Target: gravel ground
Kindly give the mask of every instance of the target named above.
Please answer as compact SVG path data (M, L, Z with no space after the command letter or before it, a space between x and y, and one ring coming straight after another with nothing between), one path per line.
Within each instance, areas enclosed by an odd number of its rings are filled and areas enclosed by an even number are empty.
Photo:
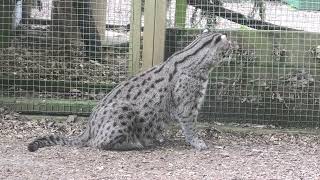
M276 128L271 126L245 125L224 125L219 123L207 124L201 124L200 134L209 145L209 149L201 152L196 151L185 144L180 130L173 128L167 135L167 140L162 145L141 151L131 151L123 152L105 151L89 148L63 147L59 146L41 149L34 153L28 152L25 146L37 136L50 133L76 134L80 132L85 122L80 118L74 118L70 116L66 121L64 117L25 117L13 112L9 112L1 107L0 120L0 179L320 179L320 155L319 151L320 147L319 130L289 130Z

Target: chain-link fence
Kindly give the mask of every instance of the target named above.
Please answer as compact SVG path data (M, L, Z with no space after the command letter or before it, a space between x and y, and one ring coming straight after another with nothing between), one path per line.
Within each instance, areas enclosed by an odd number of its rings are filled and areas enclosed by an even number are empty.
M320 2L313 0L202 0L170 0L166 1L154 0L148 1L108 0L75 1L59 0L13 0L2 2L0 31L1 35L0 78L0 103L14 107L18 111L37 113L89 113L95 103L117 84L138 71L157 64L184 47L205 29L227 33L231 39L235 47L229 60L220 67L215 68L211 74L208 91L201 112L200 119L247 123L276 124L284 126L320 126L320 85L319 81L320 41Z

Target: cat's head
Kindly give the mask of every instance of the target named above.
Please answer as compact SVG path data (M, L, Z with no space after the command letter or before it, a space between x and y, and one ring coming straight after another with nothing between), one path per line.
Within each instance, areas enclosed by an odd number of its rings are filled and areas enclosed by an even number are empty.
M219 33L215 33L212 37L212 39L208 53L212 56L212 60L218 63L222 61L223 61L223 59L229 56L231 56L230 55L232 51L232 44L226 34Z

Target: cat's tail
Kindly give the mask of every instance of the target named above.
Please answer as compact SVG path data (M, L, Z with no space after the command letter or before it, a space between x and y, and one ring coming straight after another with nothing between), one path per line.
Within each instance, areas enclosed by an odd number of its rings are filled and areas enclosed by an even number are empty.
M89 132L89 128L86 128L86 129L81 135L73 137L64 137L57 135L52 135L45 137L41 137L36 139L28 145L28 150L31 152L37 151L40 148L50 146L58 145L75 146L86 146L87 142L88 141L90 137Z

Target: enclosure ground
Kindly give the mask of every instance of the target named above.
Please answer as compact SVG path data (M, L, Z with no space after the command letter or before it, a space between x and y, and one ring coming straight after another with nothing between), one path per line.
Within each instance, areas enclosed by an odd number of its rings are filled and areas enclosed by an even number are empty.
M179 129L175 127L167 134L167 139L162 145L141 151L129 151L125 152L103 151L91 148L81 148L56 146L42 149L33 153L27 151L26 147L29 142L37 136L52 133L65 133L69 135L79 133L85 123L81 118L65 117L23 116L0 109L3 113L0 113L0 179L320 179L320 130L282 129L272 127L252 125L228 125L217 123L207 124L201 123L200 134L205 140L209 146L208 150L199 152L186 145Z

